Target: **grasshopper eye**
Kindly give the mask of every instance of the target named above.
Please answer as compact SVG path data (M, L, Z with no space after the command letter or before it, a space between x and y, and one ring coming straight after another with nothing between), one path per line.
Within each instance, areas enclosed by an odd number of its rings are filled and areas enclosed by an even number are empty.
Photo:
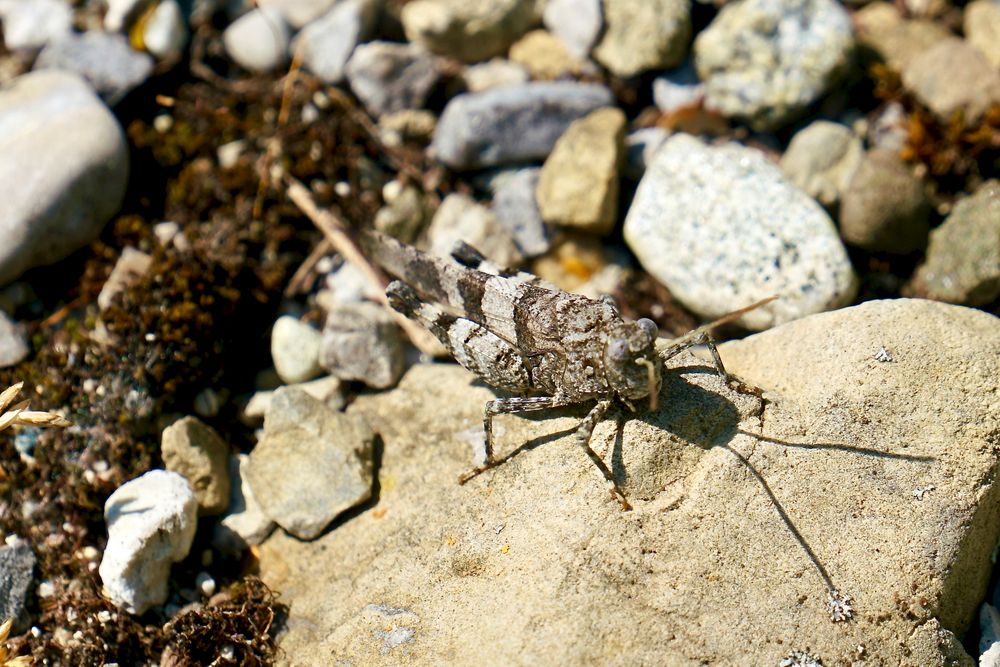
M648 337L650 341L654 341L658 334L658 327L653 321L647 318L640 318L636 323L640 328Z

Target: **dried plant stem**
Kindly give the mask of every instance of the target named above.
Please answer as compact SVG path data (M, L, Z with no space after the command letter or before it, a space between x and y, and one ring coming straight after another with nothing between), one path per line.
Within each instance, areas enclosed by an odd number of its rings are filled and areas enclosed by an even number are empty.
M384 293L388 280L381 270L370 263L349 234L347 224L332 212L317 205L309 190L299 181L287 174L282 174L288 197L316 226L324 235L329 243L346 261L358 268L377 289L382 303L388 308L388 302ZM418 325L390 308L394 318L416 347L429 356L441 356L446 352L439 342L433 336Z

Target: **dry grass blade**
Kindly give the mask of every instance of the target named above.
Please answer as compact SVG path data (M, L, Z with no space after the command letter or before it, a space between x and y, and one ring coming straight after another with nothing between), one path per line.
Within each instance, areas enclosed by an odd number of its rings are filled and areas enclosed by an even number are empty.
M66 427L71 425L70 421L55 413L44 411L29 411L29 400L23 400L11 406L23 387L23 382L10 387L0 394L0 432L13 425L21 425L43 427Z
M388 281L379 269L369 263L348 232L346 223L339 219L330 211L319 207L306 187L288 174L281 174L286 184L286 193L291 201L311 220L324 235L331 245L345 260L359 269L373 285L377 286L384 305L388 308L388 302L383 294ZM430 356L442 356L445 352L444 348L432 335L410 320L390 309L392 316L417 348Z
M23 386L23 382L19 382L0 393L0 413L5 412L10 404L17 398Z
M57 414L43 411L30 411L26 410L19 413L14 423L25 425L48 427L66 427L71 425L71 422Z

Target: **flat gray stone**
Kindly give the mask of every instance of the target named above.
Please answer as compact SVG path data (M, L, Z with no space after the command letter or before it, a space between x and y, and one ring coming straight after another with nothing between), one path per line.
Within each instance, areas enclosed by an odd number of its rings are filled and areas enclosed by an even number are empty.
M421 109L441 75L435 60L428 52L415 45L376 41L357 46L346 66L345 73L352 90L373 116L410 109Z
M25 604L27 592L34 580L34 570L37 560L28 542L20 541L14 544L0 547L0 616L4 619L14 619L14 632L19 633L25 631L28 620Z
M607 418L596 429L592 444L625 487L635 509L624 513L609 496L603 477L573 439L586 408L498 417L498 453L508 461L459 487L454 478L469 469L485 402L496 395L460 367L442 364L413 366L394 391L360 397L349 409L378 425L384 445L379 503L310 544L276 533L260 547L261 576L292 608L281 648L301 664L327 664L332 656L359 665L698 665L779 665L794 650L807 652L828 665L855 664L860 644L870 665L972 665L959 640L974 617L991 573L990 555L1000 534L998 456L991 445L1000 426L996 403L1000 379L1000 320L986 313L922 300L893 300L816 315L721 348L727 368L766 391L767 403L725 387L707 362L685 352L670 361L656 412ZM825 578L855 602L850 623L830 622ZM782 513L812 551L812 561L782 517ZM892 351L892 363L873 358L882 347Z
M601 107L613 105L613 97L608 89L599 85L568 82L538 82L494 88L484 92L458 95L448 103L438 123L431 148L433 156L453 169L469 169L544 159L571 122Z
M970 197L960 200L943 224L931 232L926 258L915 274L915 281L923 293L935 299L976 306L986 305L1000 296L1000 182L991 179Z
M104 514L108 530L108 540L99 569L104 594L115 604L139 616L150 608L167 601L170 565L187 557L197 526L197 501L186 479L179 474L162 470L153 470L122 485L106 500Z
M175 422L163 430L161 437L161 455L167 470L181 474L188 481L196 498L200 515L214 515L226 511L230 498L230 482L228 469L229 447L221 438L216 431L196 418L188 416Z
M82 76L109 105L113 106L134 88L144 82L152 74L154 59L148 54L132 49L123 35L106 33L92 30L81 34L71 33L60 39L49 42L39 55L34 64L34 70L52 69L69 71Z
M677 66L685 57L691 37L691 23L689 3L685 0L603 0L604 30L599 41L593 50L593 58L620 77L633 77L646 71L667 69Z
M640 183L624 224L624 238L645 269L669 288L672 294L685 305L706 318L715 318L769 296L778 295L779 299L742 317L738 322L749 329L763 329L809 314L837 308L850 302L858 286L846 253L831 219L818 203L786 180L780 169L757 150L735 144L713 147L683 133L671 137L658 151Z
M548 0L545 4L543 12L543 21L546 29L560 39L569 53L581 60L587 59L593 46L597 41L604 27L603 8L601 0Z
M781 168L791 182L828 208L837 206L861 163L864 153L861 139L844 125L818 119L795 134L780 161Z
M844 193L839 216L841 235L845 242L868 250L904 254L926 248L928 238L930 206L922 183L896 153L883 150L874 150L867 153L857 167L848 187Z
M376 0L343 0L334 5L328 12L305 27L297 36L292 49L301 54L303 65L326 83L339 83L344 79L346 66L357 45L369 37L375 27L379 5Z
M535 0L414 0L404 5L401 12L401 20L408 40L433 52L452 57L465 62L476 62L500 55L538 20Z
M241 16L230 24L223 33L223 42L226 52L233 61L246 70L264 73L272 71L284 65L287 61L291 31L281 12L272 7L255 8Z
M113 115L80 77L67 72L42 71L25 74L0 91L0 198L3 202L3 214L0 218L0 286L10 282L29 269L58 261L97 238L104 224L120 208L128 176L128 151L124 133Z
M725 5L709 26L698 35L694 43L695 62L700 78L707 83L706 106L727 116L744 120L757 130L774 129L791 120L828 90L849 65L854 43L850 17L836 0L736 0Z
M374 434L364 418L330 411L322 403L300 390L284 386L276 391L265 418L263 436L250 454L249 464L243 473L263 512L285 530L302 539L315 539L338 514L367 500L371 496L372 448Z
M338 378L331 376L328 376L309 381L285 386L298 388L325 404L328 409L338 411L344 407L345 401L342 381ZM257 391L248 402L243 411L244 416L252 419L263 418L268 410L274 394L273 390Z
M955 114L960 114L966 124L974 124L987 110L1000 103L1000 71L978 50L964 41L956 38L950 38L941 41L917 55L907 64L902 73L903 84L916 98L930 109L943 121L950 121Z
M403 371L405 362L404 341L401 331L389 311L381 305L369 302L341 303L329 310L322 335L320 363L323 368L342 380L357 380L376 388L387 388L395 385Z
M0 311L0 368L5 368L13 366L19 363L29 354L30 350L24 331L19 324Z

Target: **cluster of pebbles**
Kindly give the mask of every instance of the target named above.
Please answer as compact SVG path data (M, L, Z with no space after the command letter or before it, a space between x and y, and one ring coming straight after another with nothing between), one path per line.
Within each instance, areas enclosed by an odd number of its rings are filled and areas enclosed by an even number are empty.
M246 71L266 75L297 67L356 96L386 146L417 145L464 184L438 202L409 179L391 180L382 187L373 227L446 258L459 239L476 247L500 267L529 266L554 284L592 296L614 291L625 272L642 268L688 310L708 320L774 294L781 299L746 315L739 324L756 331L855 303L862 282L852 257L909 258L910 274L890 278L905 293L967 306L987 307L1000 297L1000 184L987 173L972 176L955 198L939 197L925 166L907 160L913 104L938 122L990 127L1000 110L1000 4L977 0L960 9L942 0L841 4L833 0L734 0L716 10L682 0L416 0L397 6L378 0L260 0L252 2L141 0L72 3L62 0L0 0L0 24L7 53L0 91L0 284L6 285L0 304L17 299L19 277L31 268L51 264L93 241L120 207L128 184L129 143L112 108L151 76L184 62L192 25L223 20L220 52ZM371 496L375 431L365 419L342 411L353 391L394 387L415 355L362 269L331 257L318 262L322 288L306 303L289 303L271 331L272 370L242 411L249 423L263 424L252 452L238 455L208 424L216 409L181 419L162 432L163 470L153 470L121 487L107 499L108 542L98 568L107 596L134 615L167 602L170 565L187 557L200 517L215 517L214 549L231 555L263 542L276 526L303 541L315 538ZM878 61L896 75L911 107L894 100L856 108L840 89L859 78L863 63ZM126 247L97 304L102 309L151 266L149 254ZM0 367L13 367L32 353L19 324L0 309ZM580 276L572 248L621 244L631 253L602 250L598 267ZM983 652L1000 646L1000 612L984 606ZM322 331L298 317L309 305L326 313ZM156 227L162 243L184 242L167 220ZM235 160L239 143L218 148L220 165ZM14 562L25 546L13 543L0 561ZM209 597L216 585L206 574L198 584ZM4 608L15 617L24 601L12 600ZM652 107L637 112L635 100L651 100Z

